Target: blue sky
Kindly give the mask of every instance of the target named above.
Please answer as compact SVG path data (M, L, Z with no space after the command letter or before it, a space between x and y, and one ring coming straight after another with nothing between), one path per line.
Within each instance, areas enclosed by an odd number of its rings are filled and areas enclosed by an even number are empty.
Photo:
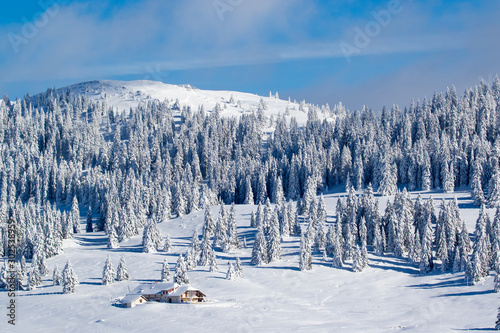
M46 89L94 79L150 79L176 84L188 83L203 89L238 90L266 95L271 91L278 91L281 97L302 100L317 104L342 102L351 109L358 109L365 105L377 111L384 105L408 105L411 99L431 97L434 91L444 91L448 86L455 85L459 93L483 79L491 82L493 75L500 72L500 19L500 3L496 1L420 1L412 0L366 1L341 0L335 1L303 0L187 0L183 1L151 0L92 1L42 0L3 3L0 14L0 92L13 98L36 93Z

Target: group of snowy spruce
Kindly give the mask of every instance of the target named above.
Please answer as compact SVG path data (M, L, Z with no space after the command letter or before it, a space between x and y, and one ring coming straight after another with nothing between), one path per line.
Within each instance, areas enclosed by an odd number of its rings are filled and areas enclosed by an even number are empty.
M376 112L366 108L351 112L341 107L305 105L301 108L309 116L306 124L300 124L286 112L275 118L266 116L267 105L262 99L257 109L236 117L221 117L224 106L236 101L223 101L207 113L202 105L197 111L169 100L161 101L152 100L128 112L119 112L104 101L92 101L69 90L55 90L13 101L5 97L0 102L0 257L8 254L7 219L16 222L16 254L31 261L33 275L45 273L42 262L62 251L62 241L80 232L81 215L87 215L86 232L105 231L111 248L143 231L145 252L159 248L156 224L203 209L208 216L211 206L237 204L260 205L251 224L257 229L252 256L253 265L280 259L281 236L301 234L300 221L309 224L301 242L300 268L310 270L312 262L311 250L324 252L337 267L352 259L352 270L361 271L367 264L367 250L407 257L426 274L439 262L441 270L465 271L468 282L475 283L488 275L489 269L499 270L499 213L491 220L483 208L476 224L473 247L455 201L443 202L439 214L434 213L432 200L412 202L403 187L410 191L440 189L448 193L459 187L471 189L471 196L478 206L496 207L500 202L500 81L497 76L491 86L483 82L458 97L454 88L435 94L432 99L412 103L403 110L396 106ZM229 251L239 246L236 225L222 208L224 217L218 219L213 232L206 217L199 253L186 253L188 260L215 265L214 249ZM336 223L327 222L323 200L315 196L341 183L350 191L346 200L339 200ZM383 217L379 217L372 187L382 196L395 195L393 203L388 204ZM275 129L269 138L262 135L263 129ZM318 114L330 114L330 119L321 119ZM295 214L290 202L297 201ZM3 285L6 272L4 267L1 274Z

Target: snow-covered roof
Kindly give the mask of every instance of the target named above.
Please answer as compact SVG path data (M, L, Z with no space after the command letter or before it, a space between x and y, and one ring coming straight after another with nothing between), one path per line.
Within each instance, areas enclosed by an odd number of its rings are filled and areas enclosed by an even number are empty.
M159 294L164 290L168 290L177 288L179 286L175 283L156 283L152 284L143 284L139 285L132 291L119 301L123 304L132 302L136 300L143 295L148 295Z
M134 294L130 293L132 294L127 294L125 297L120 300L120 303L125 304L131 303L137 300L138 298L143 297L142 294Z
M186 292L187 291L196 291L201 292L200 290L193 287L189 285L183 285L185 286L180 286L179 288L169 295L170 296L180 296Z

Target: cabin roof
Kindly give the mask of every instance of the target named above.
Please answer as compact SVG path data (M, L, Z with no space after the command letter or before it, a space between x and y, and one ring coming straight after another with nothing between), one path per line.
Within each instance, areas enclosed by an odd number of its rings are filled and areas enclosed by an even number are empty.
M125 304L131 303L142 297L142 298L146 299L145 298L142 294L127 294L125 297L120 300L120 303Z
M166 282L168 283L160 283L142 284L136 287L131 293L132 294L142 294L140 295L149 294L149 295L161 293L161 291L166 290L174 289L178 287L179 286L175 283L170 283Z
M207 296L200 291L200 290L193 287L189 285L183 285L185 286L180 286L179 288L169 295L170 296L180 296L186 292L187 291L195 291L199 292L203 294L203 296Z

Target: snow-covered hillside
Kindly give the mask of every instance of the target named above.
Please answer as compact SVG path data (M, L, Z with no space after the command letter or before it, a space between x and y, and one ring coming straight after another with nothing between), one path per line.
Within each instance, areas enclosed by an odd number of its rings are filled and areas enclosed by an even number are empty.
M249 227L251 212L257 208L252 205L237 206L238 231L241 242L244 236L249 244L246 248L228 253L217 252L219 272L211 273L206 266L187 272L192 284L208 295L209 303L196 305L149 303L130 309L116 307L114 303L141 283L154 283L160 279L163 259L168 258L172 272L179 255L187 250L194 230L202 231L203 211L158 224L163 236L169 235L174 249L168 253L141 253L141 236L136 236L123 243L116 249L106 249L107 238L102 232L76 235L74 240L65 240L64 253L46 260L50 271L57 264L61 269L69 258L80 281L75 294L63 295L61 286L52 286L51 276L44 278L43 285L33 291L20 292L18 299L18 326L14 329L7 327L7 332L145 332L164 331L233 332L427 332L477 331L492 329L499 297L493 291L493 276L488 277L485 282L472 286L465 285L464 273L436 273L421 275L417 267L402 258L396 258L390 254L381 256L369 252L369 267L360 273L351 272L350 261L341 269L332 268L330 259L326 260L319 254L314 254L312 271L298 271L300 237L293 236L283 239L282 260L261 266L252 266L250 261L255 229ZM479 209L472 208L468 191L449 194L422 192L424 200L432 196L439 210L440 198L451 199L456 196L469 230L473 230ZM121 257L125 259L132 279L106 286L100 284L105 260L109 254L115 269ZM235 263L236 255L242 259L244 277L231 281L225 279L228 262ZM347 193L325 194L328 224L333 223L337 198ZM380 213L385 209L387 198L380 197ZM5 321L1 320L1 331L5 332ZM219 209L214 206L213 213L216 217ZM491 217L494 211L488 210Z
M164 101L168 100L173 107L177 100L181 106L188 106L195 110L202 106L207 111L212 111L218 103L223 110L219 113L224 117L238 116L246 112L257 111L262 100L267 108L265 112L266 116L288 115L296 118L299 124L305 124L309 107L304 104L301 111L300 104L292 101L279 99L276 95L269 97L263 97L248 93L228 91L201 90L189 85L172 85L154 81L141 80L137 81L118 81L104 80L98 81L85 82L58 89L62 91L70 89L74 95L84 95L95 101L105 101L119 112L123 112L152 100ZM322 118L328 118L332 115L328 112L318 115Z

